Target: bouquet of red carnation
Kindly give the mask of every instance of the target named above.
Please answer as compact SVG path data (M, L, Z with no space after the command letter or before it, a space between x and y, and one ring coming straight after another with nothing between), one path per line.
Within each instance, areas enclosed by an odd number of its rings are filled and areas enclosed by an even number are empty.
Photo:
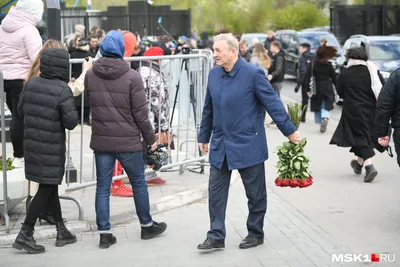
M306 138L303 138L298 146L289 141L285 141L281 146L277 147L276 152L278 156L279 160L277 164L278 170L278 177L275 181L276 186L285 187L298 187L302 188L310 186L313 182L313 178L309 169L309 158L303 153L307 142ZM291 119L297 128L299 127L302 115L306 108L305 106L303 109L300 103L288 104L288 113Z

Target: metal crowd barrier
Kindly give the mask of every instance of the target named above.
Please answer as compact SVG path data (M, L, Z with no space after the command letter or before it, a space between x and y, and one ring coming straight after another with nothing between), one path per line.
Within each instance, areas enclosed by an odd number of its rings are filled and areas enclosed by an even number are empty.
M1 101L0 105L1 111L1 133L2 147L2 151L3 185L3 200L0 200L0 206L3 206L4 208L2 216L4 217L6 229L6 232L9 233L10 229L10 221L8 213L9 202L7 182L7 173L6 158L7 160L6 153L6 135L5 112L5 100L3 72L0 72L0 89Z
M207 56L209 64L209 69L211 69L214 65L213 51L210 49L193 49L192 52L194 54L203 54Z
M206 164L207 166L206 157L198 150L197 135L201 119L201 116L206 89L209 70L211 68L209 55L202 53L197 54L163 56L141 57L133 57L123 58L128 62L139 62L139 69L143 67L143 62L150 62L149 71L151 77L155 65L159 65L161 74L163 78L160 82L164 82L168 87L168 96L167 101L169 105L169 116L167 119L169 126L168 130L173 132L176 154L176 156L171 158L170 164L164 166L158 171L178 171L181 175L185 169L192 171L197 168L201 174ZM84 111L85 99L81 96L81 121L79 153L79 182L75 183L70 183L70 177L69 170L67 170L66 180L67 186L66 191L71 191L96 185L95 174L94 153L92 156L93 163L91 164L91 180L83 179L83 154L85 148L88 149L89 144L83 144L84 128ZM71 142L71 132L68 131L67 167L69 166ZM72 64L82 64L85 59L70 59L70 70L72 70ZM127 178L126 174L113 177L113 181ZM150 173L155 171L146 168L146 174ZM172 153L168 146L168 155ZM158 128L159 133L161 129L159 123ZM84 178L90 177L87 173ZM148 101L150 107L152 101ZM76 162L76 158L72 159Z
M206 158L198 149L197 136L201 120L201 116L207 84L208 74L213 63L209 60L211 55L208 51L202 51L198 50L188 55L180 55L148 57L134 57L124 58L127 62L136 61L140 62L139 68L143 68L143 62L149 62L149 71L151 76L157 63L160 67L161 75L158 82L162 82L166 84L168 88L168 94L167 101L169 108L167 121L168 125L168 139L170 139L170 132L172 132L175 145L176 157L171 156L169 164L162 167L159 171L177 171L181 174L186 170L193 171L200 169L199 173L204 173L204 167L208 164ZM81 102L81 121L79 155L79 182L75 183L70 183L71 131L68 131L67 136L66 185L65 191L68 192L96 185L94 153L92 151L91 180L83 179L83 163L84 165L83 154L84 148L89 148L89 144L84 144L84 97L82 93ZM1 113L3 169L6 170L6 149L4 85L2 73L0 72ZM4 211L2 215L5 220L7 233L10 229L10 222L8 214L9 204L9 199L7 189L7 172L3 171L3 191L4 199L0 201L0 206L4 206ZM79 211L79 219L84 220L83 208L80 202L72 196L66 195L60 195L60 199L64 199L73 201L77 204ZM72 64L82 64L85 59L70 59L70 78L72 74ZM113 177L113 181L127 178L126 174ZM27 206L28 207L31 199L29 188ZM168 147L168 154L172 155L171 147ZM146 169L146 174L154 171L150 169ZM158 125L158 132L160 132L160 125ZM152 101L148 101L150 107ZM193 142L193 146L189 145ZM181 150L185 147L185 151Z

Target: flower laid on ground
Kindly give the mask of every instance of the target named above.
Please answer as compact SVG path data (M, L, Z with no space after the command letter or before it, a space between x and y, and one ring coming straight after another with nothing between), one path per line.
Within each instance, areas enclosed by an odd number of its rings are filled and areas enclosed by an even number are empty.
M302 188L310 186L313 182L313 179L310 173L309 164L310 160L304 153L304 149L308 141L304 137L298 145L288 141L283 142L282 146L277 147L276 150L279 160L277 164L278 170L278 177L275 181L276 186L285 187L298 187ZM288 113L296 128L299 128L302 115L306 107L303 109L300 103L288 104Z

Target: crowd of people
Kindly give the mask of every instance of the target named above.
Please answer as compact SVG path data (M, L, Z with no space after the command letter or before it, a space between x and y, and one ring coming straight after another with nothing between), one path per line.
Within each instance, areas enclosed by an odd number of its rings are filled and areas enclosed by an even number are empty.
M74 34L65 39L72 41L68 44L53 40L48 40L44 42L36 26L42 18L44 6L42 0L20 0L11 9L0 25L0 70L3 74L7 105L12 114L11 131L14 158L13 167L24 167L26 179L39 184L38 189L30 205L22 227L13 245L17 249L23 249L31 253L41 253L46 250L43 246L37 245L33 237L34 225L38 219L43 219L57 227L56 247L76 242L76 237L65 227L58 195L58 185L62 182L65 172L66 144L65 129L72 130L80 123L90 125L92 129L91 146L95 153L97 177L96 210L98 227L100 234L100 247L105 248L116 242L115 237L110 233L109 214L109 202L110 192L116 196L134 196L136 209L142 225L142 239L150 239L166 230L166 224L155 222L151 219L148 193L146 184L165 184L164 180L154 175L146 178L144 172L147 165L144 159L143 151L149 147L154 151L157 146L158 136L169 130L165 116L170 112L166 99L168 92L163 79L153 62L151 74L145 64L134 69L122 59L137 52L136 36L128 31L112 31L105 35L104 31L96 29L87 40L83 36L85 29L83 25L76 25ZM117 159L130 179L131 187L126 186L120 181L112 182L113 170ZM116 105L114 114L109 112L104 97L108 88L114 88L115 83L124 93L110 94L121 100L116 102L110 99L110 105ZM154 46L143 52L144 56L164 56L164 49ZM83 64L75 64L72 68L72 80L70 80L69 58L86 59ZM80 114L82 101L79 97L84 97L84 114ZM109 72L107 64L112 64L113 71ZM93 68L93 58L99 58L96 63ZM159 123L163 132L157 133ZM127 97L132 97L131 101L126 101ZM97 83L105 86L92 85Z
M321 38L320 45L314 55L310 51L311 47L310 43L302 43L299 47L300 56L299 61L299 75L295 89L296 94L301 88L302 104L304 111L302 117L302 123L306 121L307 108L313 112L315 123L320 125L320 133L326 133L330 117L330 111L334 109L335 97L336 93L344 100L342 116L330 144L342 147L350 147L350 152L354 154L357 158L349 163L356 174L361 175L363 166L365 168L364 182L372 182L378 173L372 162L376 150L380 152L391 151L388 147L388 139L392 133L392 127L395 128L393 135L396 151L400 152L400 140L398 136L398 126L400 122L397 113L400 108L397 95L396 78L397 71L390 77L386 86L383 78L374 63L368 60L368 56L365 46L356 47L344 52L347 59L347 66L338 78L330 61L337 56L337 48L328 45L327 39ZM270 31L264 44L260 43L258 39L253 39L253 45L250 50L246 40L240 41L240 56L248 62L262 68L275 91L279 94L286 69L285 64L285 54L280 48L279 40L274 37L274 33ZM398 161L400 166L400 155Z
M89 125L92 132L90 146L95 156L97 184L95 200L96 222L100 237L99 248L107 248L117 242L110 225L110 194L133 197L141 228L141 238L147 240L162 234L167 228L166 223L152 220L147 185L156 179L155 185L166 183L157 176L148 177L146 186L144 150L157 148L157 141L161 135L169 136L169 124L168 85L164 77L160 61L146 62L138 66L125 61L124 57L139 56L161 56L176 53L167 35L159 39L161 43L144 50L138 43L138 36L129 31L93 29L89 38L84 38L85 27L77 24L74 33L68 36L64 44L55 40L47 40L44 44L36 26L42 17L44 3L40 0L19 0L0 25L0 69L3 73L7 104L12 113L11 131L15 167L25 167L25 178L40 185L28 209L26 217L12 247L35 254L45 252L44 246L38 245L33 237L34 225L43 213L50 214L57 230L56 247L74 243L78 240L64 225L58 193L58 188L65 174L66 137L65 129L72 130L80 123ZM238 246L244 250L264 243L263 223L267 207L267 198L264 163L269 158L264 125L266 111L272 117L272 122L292 143L298 144L301 139L296 127L290 119L280 98L286 69L285 55L278 40L270 33L264 45L255 40L252 52L248 52L248 44L229 33L219 33L211 42L204 35L201 42L192 45L212 46L215 65L210 71L198 139L200 150L205 154L210 153L209 208L211 225L205 241L198 245L198 249L206 250L225 247L225 216L231 171L238 169L245 187L249 210L247 222L248 234ZM325 134L334 104L335 89L344 100L342 116L330 143L342 147L348 147L357 158L349 163L358 176L365 166L365 182L372 182L378 173L371 161L376 150L383 152L388 149L392 131L400 167L400 100L399 69L385 82L374 64L369 61L364 47L353 48L346 52L347 67L338 78L330 62L338 51L322 40L314 56L310 52L310 43L300 44L299 81L294 91L302 91L302 103L305 108L309 105L321 132ZM129 178L131 188L112 180L116 160L120 163ZM69 58L86 59L83 64L75 64L72 69L72 81L69 76ZM305 123L305 112L301 120Z

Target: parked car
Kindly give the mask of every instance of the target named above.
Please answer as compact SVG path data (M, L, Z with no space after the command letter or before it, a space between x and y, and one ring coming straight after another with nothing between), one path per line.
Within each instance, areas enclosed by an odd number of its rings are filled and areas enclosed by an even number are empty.
M327 45L333 46L338 49L338 56L341 56L342 52L341 47L338 41L334 35L328 32L324 31L302 31L298 32L293 30L280 30L275 33L276 38L280 40L282 48L285 52L286 56L286 74L298 77L298 62L300 55L299 51L299 47L301 43L309 43L311 47L311 53L315 53L316 49L320 46L320 41L323 37L328 41ZM332 63L335 69L336 67L336 61L333 59Z
M400 67L400 36L375 36L357 35L353 35L345 42L343 50L346 51L351 48L354 47L364 46L367 51L369 59L376 64L382 75L385 80L389 77L392 72ZM344 58L337 61L341 63L346 61Z
M303 32L311 32L320 31L327 32L331 32L331 30L330 26L319 26L321 27L317 27L309 28L301 30Z
M245 33L241 35L241 39L239 40L246 40L248 44L249 49L253 46L252 41L253 38L258 38L260 42L260 43L264 44L266 39L267 39L268 35L264 33Z

